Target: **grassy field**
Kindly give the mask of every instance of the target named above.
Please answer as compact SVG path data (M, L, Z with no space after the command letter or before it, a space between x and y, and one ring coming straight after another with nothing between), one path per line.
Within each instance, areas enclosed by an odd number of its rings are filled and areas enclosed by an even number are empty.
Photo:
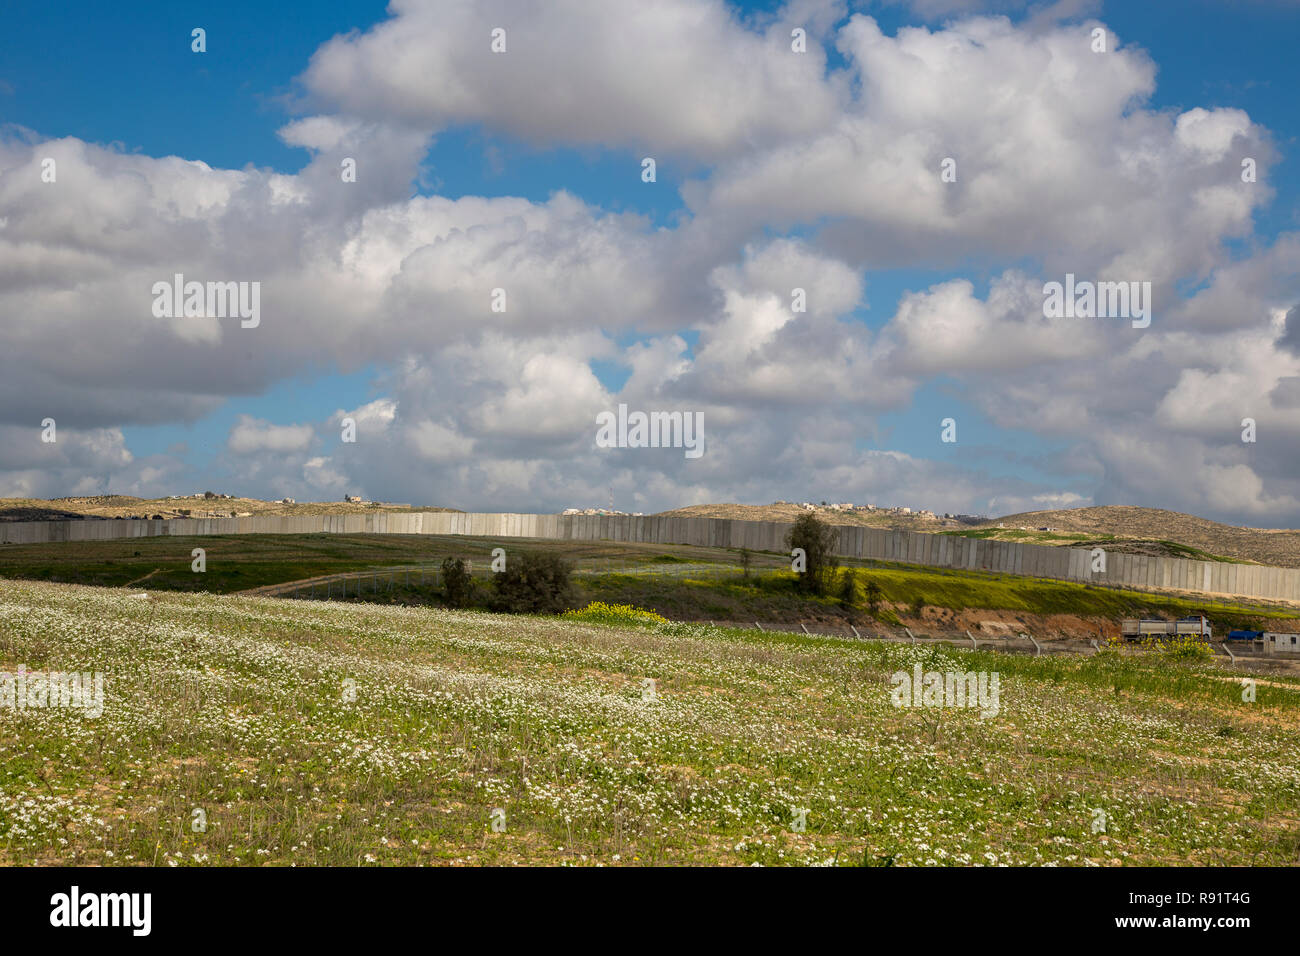
M494 548L502 545L500 539L463 536L302 534L298 535L236 535L166 536L98 541L11 545L0 548L0 576L106 586L136 585L150 589L229 593L316 576L399 566L435 566L448 556L464 556L486 565ZM696 562L734 561L734 556L721 549L594 542L521 541L511 544L511 551L558 551L585 567L660 563L665 558ZM206 551L206 572L193 572L191 552L196 547Z
M316 534L161 537L0 547L0 577L165 591L201 591L224 594L327 575L371 573L378 579L362 581L361 600L440 605L442 597L431 572L424 576L425 586L409 586L403 568L435 569L446 556L472 558L478 572L486 572L499 539L461 536ZM741 580L737 552L724 549L630 543L521 540L510 544L509 552L542 551L562 554L578 567L578 598L647 606L674 620L863 622L864 608L847 611L833 598L814 599L797 592L781 555L754 554L755 575ZM1294 618L1295 610L1248 602L1212 601L1003 574L876 562L854 563L863 584L869 579L880 586L885 604L880 623L897 624L915 602L956 612L979 609L1016 614L1071 615L1114 628L1123 616L1207 614L1218 630ZM197 547L206 550L206 572L193 572L191 553Z
M157 864L828 864L851 865L1038 864L1296 864L1300 853L1300 684L1271 678L1247 704L1237 681L1210 666L1105 653L1093 658L1041 659L896 644L815 639L678 624L624 627L424 609L168 593L137 600L124 591L39 583L0 584L0 669L99 671L106 677L103 713L96 718L72 709L0 709L0 863ZM890 674L916 664L927 670L998 672L1002 691L996 716L959 708L893 707Z

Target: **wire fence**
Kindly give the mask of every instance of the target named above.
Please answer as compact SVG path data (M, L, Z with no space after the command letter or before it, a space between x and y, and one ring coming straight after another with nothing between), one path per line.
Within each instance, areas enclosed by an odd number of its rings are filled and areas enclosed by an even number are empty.
M916 634L906 628L882 629L875 621L871 625L843 624L839 625L774 622L706 621L712 626L849 639L899 641L1043 655L1091 654L1103 649L1096 639L1058 638L1042 642L1024 631L1003 635L974 637L970 631L949 630ZM444 589L441 563L425 565L400 565L333 574L263 589L262 594L306 600L338 600L426 595ZM773 570L788 570L788 561L773 561L771 555L754 555L749 568L736 564L672 561L630 561L614 557L584 558L574 562L574 578L620 576L741 583ZM1243 642L1232 645L1217 642L1210 645L1217 656L1231 663L1278 658ZM495 575L491 559L467 559L467 571L475 579L486 584ZM870 570L871 561L860 565L846 565L857 570Z

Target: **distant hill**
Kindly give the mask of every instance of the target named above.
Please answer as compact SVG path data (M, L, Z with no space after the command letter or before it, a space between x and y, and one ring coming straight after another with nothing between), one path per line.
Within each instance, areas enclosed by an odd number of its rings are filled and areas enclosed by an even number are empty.
M1161 542L1172 542L1235 561L1254 562L1273 566L1300 567L1300 530L1280 530L1237 527L1182 513L1160 509L1131 506L1096 506L1076 509L1019 513L998 518L979 526L980 529L996 529L999 524L1008 529L1047 527L1081 539L1101 539L1108 535L1123 540Z
M815 512L830 523L836 524L918 531L940 531L949 529L974 527L955 521L911 515L897 515L886 509L871 511L840 511L827 507L816 507ZM703 517L741 520L790 522L808 510L795 503L776 503L768 505L714 504L694 505L663 512L656 516L677 517Z
M282 502L233 497L209 499L202 497L147 499L117 495L45 499L0 498L0 521L87 520L161 516L166 519L185 517L228 517L232 515L289 516L360 514L379 512L439 512L456 510L437 507L383 504L332 502L306 502L287 504Z

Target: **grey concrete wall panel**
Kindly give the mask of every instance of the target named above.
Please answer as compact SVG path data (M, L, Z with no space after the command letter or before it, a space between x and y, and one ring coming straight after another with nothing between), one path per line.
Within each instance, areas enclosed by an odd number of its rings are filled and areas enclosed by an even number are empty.
M1020 550L1020 556L1017 567L1017 573L1023 573L1041 577L1048 576L1048 567L1047 556L1042 548L1035 546L1023 546Z

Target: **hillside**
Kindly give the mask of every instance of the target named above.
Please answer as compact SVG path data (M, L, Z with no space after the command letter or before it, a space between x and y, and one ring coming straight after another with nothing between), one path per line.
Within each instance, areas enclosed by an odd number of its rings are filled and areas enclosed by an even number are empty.
M1109 535L1121 540L1173 542L1236 561L1252 562L1283 567L1300 567L1300 530L1277 530L1236 527L1173 511L1130 506L1096 506L1076 509L1019 513L999 518L978 527L982 529L996 529L1000 523L1004 529L1051 527L1057 535L1077 536L1081 541L1102 539Z
M814 512L828 522L835 524L925 532L930 532L975 527L955 520L913 514L905 515L894 513L887 509L878 509L874 511L841 511L828 507L817 507ZM808 511L797 503L782 502L767 505L711 504L692 505L659 513L656 517L702 517L738 520L790 522Z

